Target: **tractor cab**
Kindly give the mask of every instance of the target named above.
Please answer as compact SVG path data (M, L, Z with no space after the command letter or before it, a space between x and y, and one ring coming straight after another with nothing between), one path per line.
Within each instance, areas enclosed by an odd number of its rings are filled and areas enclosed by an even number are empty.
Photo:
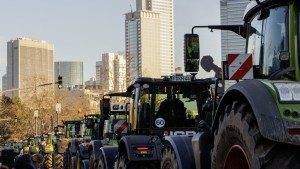
M65 138L82 138L82 128L83 130L82 124L83 124L81 120L66 120L68 121L63 121L63 123L65 127Z
M176 75L160 79L144 78L138 78L133 81L126 91L126 97L130 99L129 110L127 120L127 134L144 135L156 135L161 137L169 135L193 135L196 133L198 126L198 121L201 115L205 119L205 114L201 112L205 103L210 97L209 87L212 81L211 79L194 79L194 77L190 75L176 74Z
M206 100L210 98L209 88L211 81L210 79L206 80L194 79L189 75L178 74L169 77L165 77L162 79L155 79L139 78L135 80L129 88L132 95L130 105L130 115L129 119L130 127L130 131L139 135L156 135L161 137L169 135L193 135L196 133L200 116L206 116L201 112Z
M86 143L87 142L89 142L95 138L93 137L99 137L95 135L99 134L96 132L98 128L99 125L98 124L99 114L85 114L83 120L83 129L82 131L83 139L82 141Z
M102 141L103 145L118 145L117 140L121 140L120 139L123 135L127 134L128 125L127 120L128 122L129 108L128 97L127 93L109 93L111 94L104 95L102 100L101 101L101 117L100 121L102 128L101 130L103 137Z

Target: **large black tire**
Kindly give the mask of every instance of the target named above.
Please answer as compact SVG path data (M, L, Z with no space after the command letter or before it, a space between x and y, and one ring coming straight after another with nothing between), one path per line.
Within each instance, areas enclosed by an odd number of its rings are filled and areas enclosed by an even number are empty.
M63 154L57 153L55 153L54 156L54 161L53 159L54 163L54 168L57 169L63 169Z
M177 169L179 168L177 158L176 160L176 156L174 150L170 147L168 147L163 150L163 154L162 154L163 156L161 162L161 169Z
M71 158L72 168L70 169L76 169L76 163L77 159L76 156L74 156Z
M114 169L156 169L157 167L154 163L150 161L151 162L142 161L144 162L128 162L127 154L123 155L116 161L114 165Z
M211 168L214 169L240 168L247 169L247 168L258 169L262 168L267 169L277 168L284 169L300 168L300 160L299 149L294 146L274 142L267 139L262 136L259 130L258 125L251 107L247 102L236 101L231 105L227 105L225 109L225 114L221 115L219 119L219 124L217 129L214 133L214 147L212 153L212 164Z
M97 169L98 167L98 162L96 161L94 161L94 154L93 150L91 150L89 156L90 157L89 160L90 164L89 162L89 169Z
M114 165L114 169L127 169L127 164L128 158L127 160L127 155L124 155L122 156L116 161Z
M100 156L98 162L98 168L95 169L106 169L106 167L105 160L103 156Z
M53 168L52 164L53 166L52 155L53 154L44 154L44 160L43 165L44 169L52 169Z
M82 160L80 156L79 149L76 153L76 167L77 169L81 169L81 162Z
M65 169L69 169L69 162L68 153L68 149L66 149L63 155L63 168Z
M68 156L68 169L73 169L73 165L72 156L72 152L71 147L67 147L69 148L67 149L68 153L67 152Z

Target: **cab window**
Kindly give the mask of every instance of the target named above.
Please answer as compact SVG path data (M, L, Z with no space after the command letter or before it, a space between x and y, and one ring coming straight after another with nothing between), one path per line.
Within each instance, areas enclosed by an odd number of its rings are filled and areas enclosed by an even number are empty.
M247 53L252 53L253 59L253 65L260 65L261 73L264 77L267 77L276 71L280 69L280 61L278 56L281 51L288 51L288 7L286 6L277 7L271 8L262 16L261 14L257 14L249 24L248 34L249 34L247 50Z
M161 86L157 88L157 92L155 95L155 103L154 122L154 126L158 128L171 127L195 127L197 124L198 113L197 104L197 98L191 99L190 97L189 99L191 86L186 87L182 85L183 86Z

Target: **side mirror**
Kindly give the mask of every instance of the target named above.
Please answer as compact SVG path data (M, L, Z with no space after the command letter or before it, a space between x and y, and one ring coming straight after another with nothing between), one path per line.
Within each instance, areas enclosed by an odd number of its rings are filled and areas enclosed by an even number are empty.
M266 8L264 8L260 10L259 14L257 19L259 20L263 20L269 17L270 13L270 10Z
M101 113L102 114L104 119L107 120L109 119L110 103L110 99L106 98L104 98L100 101Z
M196 34L185 34L184 37L184 58L185 72L198 72L199 70L199 60L200 56L199 43L199 36Z

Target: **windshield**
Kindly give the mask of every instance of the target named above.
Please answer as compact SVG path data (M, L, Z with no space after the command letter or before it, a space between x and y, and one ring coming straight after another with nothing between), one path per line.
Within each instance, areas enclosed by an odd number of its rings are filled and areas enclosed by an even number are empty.
M276 71L280 69L280 64L279 55L281 51L288 51L288 26L289 22L288 15L289 11L287 6L281 6L279 7L275 7L268 10L268 13L263 16L259 14L255 17L253 19L250 23L249 35L248 42L247 53L251 53L253 57L253 65L259 65L261 72L264 77L267 77Z
M74 138L80 136L81 136L81 124L77 123L75 124L68 124L67 127L67 136L72 137L70 138Z
M142 90L140 99L139 99L137 111L138 113L137 118L138 124L138 128L147 128L152 126L154 128L183 127L194 127L197 125L198 113L197 102L198 104L199 99L196 94L195 88L189 85L181 85L167 86L161 85L163 86L156 86L149 90Z

